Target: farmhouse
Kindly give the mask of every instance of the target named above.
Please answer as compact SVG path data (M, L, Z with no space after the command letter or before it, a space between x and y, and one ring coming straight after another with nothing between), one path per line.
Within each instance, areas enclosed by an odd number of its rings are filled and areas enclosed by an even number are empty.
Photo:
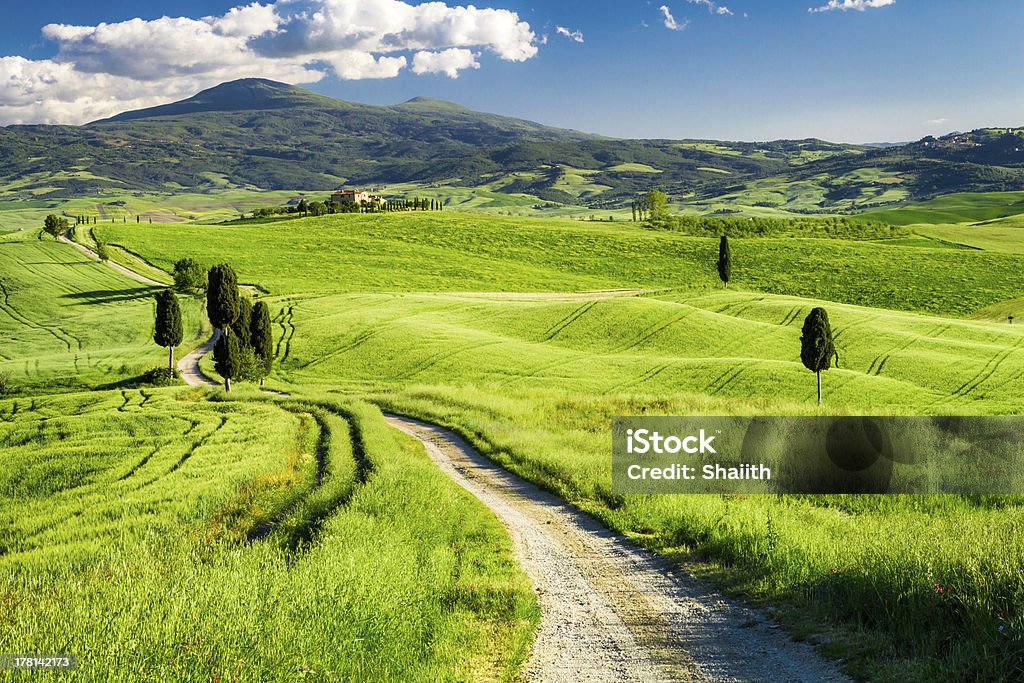
M332 194L330 201L340 203L353 203L363 205L375 204L379 205L384 202L383 197L375 194L371 194L367 191L363 191L351 189L340 189Z

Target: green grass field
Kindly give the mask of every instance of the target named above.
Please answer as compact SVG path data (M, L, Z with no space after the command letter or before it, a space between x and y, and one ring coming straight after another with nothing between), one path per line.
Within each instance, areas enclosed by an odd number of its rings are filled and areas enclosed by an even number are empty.
M957 193L896 209L867 212L866 217L897 225L973 223L1018 215L1024 213L1024 192L994 192L990 193Z
M137 376L144 371L165 363L166 353L152 343L154 298L156 290L127 278L71 248L35 231L26 231L0 236L0 330L5 338L0 348L0 372L9 375L13 385L38 389L115 384ZM208 337L210 328L201 301L183 299L185 342L179 351L185 351Z
M634 225L482 216L449 212L443 213L331 216L288 223L288 229L267 234L274 224L200 225L100 225L94 231L100 239L141 254L159 267L169 269L177 259L188 255L209 265L229 257L245 282L253 282L276 295L374 291L555 292L626 288L705 290L720 287L714 267L717 239L699 239ZM1012 255L870 243L785 237L787 238L733 240L734 284L739 288L899 310L962 315L1017 295L1018 259ZM909 258L916 264L913 270L905 267Z
M385 427L374 407L352 402L283 403L254 400L211 402L201 393L167 389L150 392L103 392L0 402L5 463L0 479L0 602L0 648L11 652L73 650L81 659L76 681L182 680L507 680L520 669L537 616L532 590L510 556L509 542L498 522L483 507L432 466L418 443ZM279 521L268 536L260 533L261 524Z
M522 576L511 566L507 540L492 516L456 493L420 450L386 428L367 402L453 427L499 463L557 493L647 546L679 559L750 600L775 605L796 636L827 634L827 650L865 681L1013 680L1024 672L1024 550L1019 541L1024 509L1010 497L864 497L617 496L611 493L608 424L613 416L633 414L814 414L814 376L799 363L799 328L810 307L824 304L832 315L840 366L825 373L826 412L840 414L1020 414L1024 382L1024 328L981 317L1019 296L1020 257L1013 253L946 248L918 238L873 242L788 237L732 240L733 282L723 291L713 268L718 241L631 226L448 213L337 217L221 226L100 224L94 234L164 269L181 256L233 263L241 279L266 288L278 335L272 388L292 393L294 405L266 403L267 393L243 392L227 403L206 403L198 394L172 389L95 395L100 407L79 417L83 425L122 410L167 414L165 431L117 446L126 455L90 469L98 482L118 478L163 437L181 447L182 413L194 420L258 420L284 450L323 451L301 425L331 419L331 462L350 462L313 491L301 466L290 483L261 498L259 482L289 459L263 452L246 467L251 479L234 479L229 461L200 503L154 507L153 515L178 519L188 533L145 545L134 561L100 553L85 570L69 560L44 587L67 598L94 624L101 614L124 628L133 620L117 611L139 597L167 622L149 626L132 643L169 677L229 671L244 643L259 643L251 661L270 680L284 680L286 669L268 661L275 648L291 653L287 663L357 678L373 663L398 677L455 678L516 675L536 614ZM65 456L41 428L40 408L21 398L0 413L26 422L24 446ZM55 612L33 627L26 611L15 610L10 633L46 643L68 624ZM331 618L339 632L326 659L308 666L288 643L312 646ZM40 570L12 560L6 591L34 595ZM326 598L335 585L346 586L339 604L318 613L271 607ZM210 582L178 612L162 587L187 585L187 580ZM269 515L282 521L264 541L241 546L230 538L260 525ZM115 637L78 625L71 640L103 649ZM452 514L427 530L438 490L453 496ZM418 559L439 556L415 591L404 583ZM42 550L14 525L9 533L27 559ZM128 561L130 579L103 584L104 568ZM149 322L131 298L115 302L135 326ZM449 570L464 546L474 578ZM22 234L13 243L73 252ZM417 604L409 630L394 626L407 605ZM369 556L385 566L368 578L357 573ZM420 465L398 490L391 482L414 461ZM71 354L58 348L40 367L56 367ZM487 634L507 633L511 646L487 646ZM83 570L95 592L72 593ZM205 490L172 480L165 483L194 496ZM160 575L160 565L180 567L181 580ZM244 592L227 584L237 574L253 589ZM463 595L477 585L491 585L485 597ZM236 616L218 633L217 613ZM364 638L350 655L345 637ZM434 628L444 635L436 643L422 635ZM255 454L225 451L243 463ZM334 585L317 578L338 571Z

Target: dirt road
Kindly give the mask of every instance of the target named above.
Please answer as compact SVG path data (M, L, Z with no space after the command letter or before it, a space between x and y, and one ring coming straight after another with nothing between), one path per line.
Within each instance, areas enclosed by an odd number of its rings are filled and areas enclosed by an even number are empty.
M151 279L124 266L108 260L107 265L124 275L139 282L152 286L164 288L169 287L170 285ZM100 260L99 255L91 249L69 238L70 228L67 234L60 235L59 239L64 242L72 246L83 253L95 259Z
M422 441L431 457L446 474L493 510L511 534L517 557L537 591L543 617L527 669L528 680L557 683L631 681L728 681L829 682L848 681L833 665L821 660L810 646L792 641L765 615L743 607L654 554L637 547L555 497L493 464L449 430L395 416L387 416L388 423Z
M215 386L220 386L219 382L212 379L203 372L200 367L200 361L204 356L213 351L214 347L221 336L220 330L216 328L211 338L205 343L180 359L177 365L183 380L189 385L194 387Z

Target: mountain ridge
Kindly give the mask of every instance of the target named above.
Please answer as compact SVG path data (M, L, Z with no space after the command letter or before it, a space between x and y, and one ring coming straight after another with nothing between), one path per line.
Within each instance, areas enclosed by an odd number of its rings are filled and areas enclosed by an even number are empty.
M242 79L214 86L184 100L121 114L81 126L10 126L0 129L0 188L0 198L32 199L75 196L107 190L200 192L227 187L321 191L343 185L444 184L483 188L490 192L524 195L541 201L601 208L626 206L640 194L656 187L709 213L731 212L733 205L792 212L842 212L881 207L956 191L993 191L1024 188L1024 129L982 129L890 147L839 144L813 139L760 142L724 142L708 140L637 140L610 138L472 110L461 105L421 96L393 105L370 105L343 101L265 79Z

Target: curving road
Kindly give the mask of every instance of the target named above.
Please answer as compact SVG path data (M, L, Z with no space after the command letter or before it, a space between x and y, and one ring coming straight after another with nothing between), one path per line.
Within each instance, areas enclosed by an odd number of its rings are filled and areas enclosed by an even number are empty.
M183 379L188 385L196 387L209 386L221 386L218 382L207 376L201 369L199 363L204 356L212 351L221 335L220 330L215 329L213 335L208 341L179 360L177 366ZM149 278L120 264L107 260L106 264L126 276L143 284L167 289L170 285ZM60 240L92 258L102 261L95 251L71 239L71 228L64 234L59 236Z
M451 478L488 506L509 530L518 559L537 590L542 618L527 670L527 680L554 683L640 681L769 681L815 683L849 681L833 665L821 659L811 646L794 642L764 613L745 608L655 554L638 547L556 497L511 474L480 455L460 437L443 428L390 414L386 419L392 426L422 441L432 459Z
M163 288L169 287L169 284L157 281L141 274L117 263L108 260L105 263L122 274L132 279L147 285ZM59 240L75 248L81 252L97 260L102 260L95 251L77 242L70 238L72 228L69 228L65 234L59 236Z
M178 362L177 366L183 380L189 385L195 387L213 386L218 388L221 384L204 373L200 366L201 359L207 354L212 352L221 335L220 329L214 329L214 333L208 341L185 356Z
M549 683L648 681L724 682L783 681L790 683L849 683L834 665L821 659L810 645L794 642L764 613L745 608L655 554L638 547L556 497L490 462L452 431L400 416L386 415L388 424L420 440L439 469L491 509L510 532L516 556L537 590L542 619L527 667L527 680ZM220 386L200 370L199 361L212 350L221 334L217 329L210 340L181 359L177 366L190 386ZM110 261L109 266L146 285L167 286ZM97 253L63 236L62 240L96 259Z

